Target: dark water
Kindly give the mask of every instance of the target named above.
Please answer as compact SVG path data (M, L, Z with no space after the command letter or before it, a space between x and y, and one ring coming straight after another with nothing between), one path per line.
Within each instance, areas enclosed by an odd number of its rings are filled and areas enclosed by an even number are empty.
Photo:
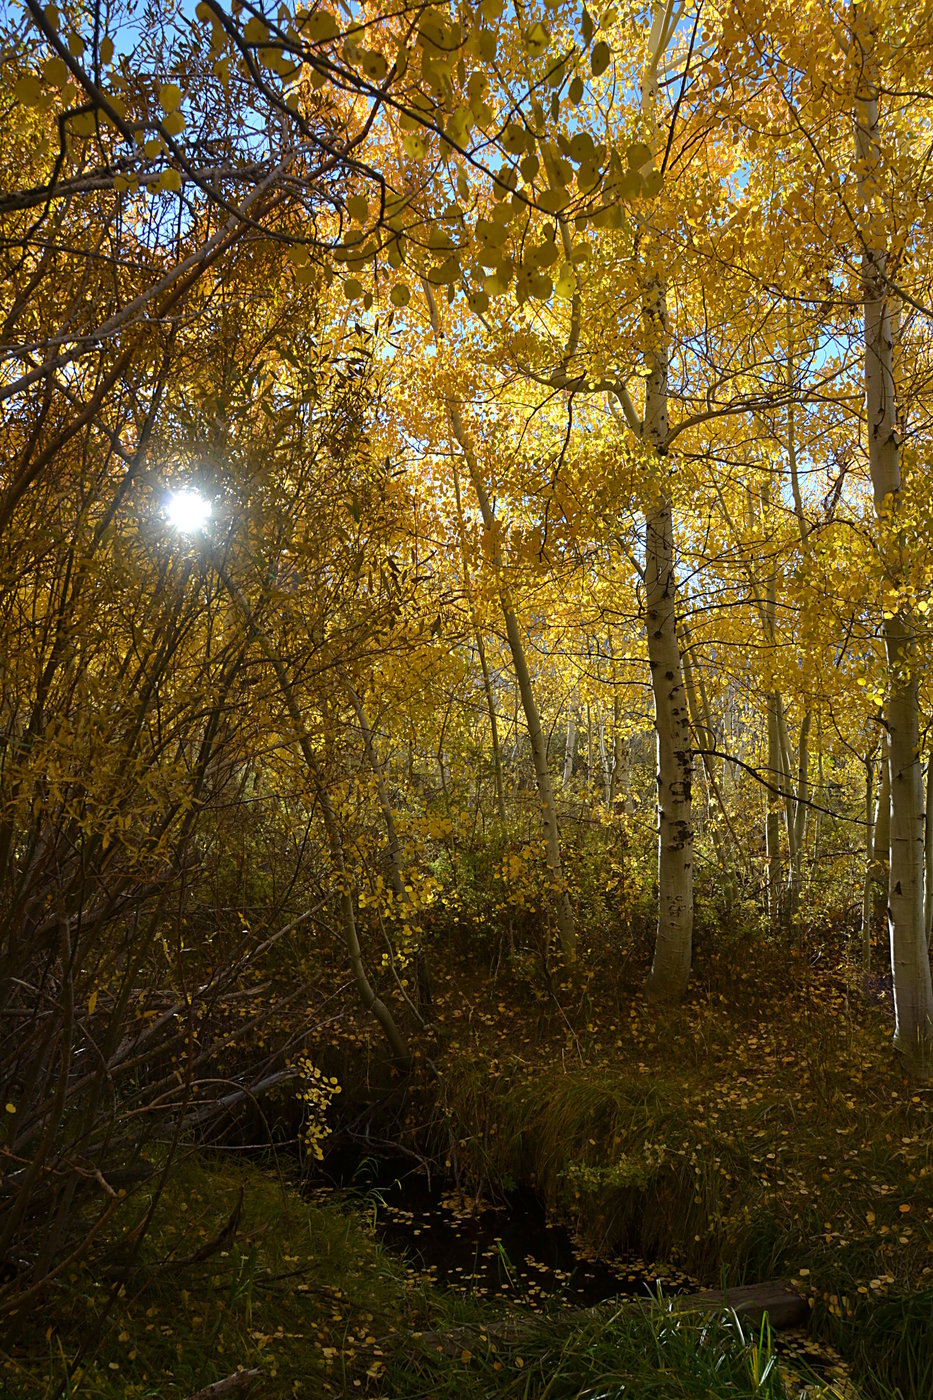
M691 1277L672 1269L628 1256L611 1261L589 1258L564 1227L548 1222L543 1209L531 1191L512 1192L500 1207L471 1194L407 1168L407 1164L367 1161L357 1166L349 1180L345 1172L333 1172L334 1186L368 1216L376 1233L392 1251L403 1255L413 1273L438 1287L478 1297L497 1298L530 1305L563 1299L575 1305L588 1306L616 1296L647 1296L661 1286L665 1292L685 1292L700 1286Z
M369 1158L346 1161L335 1158L328 1163L329 1185L313 1186L311 1194L346 1199L367 1217L374 1231L393 1253L403 1256L412 1274L436 1287L464 1295L533 1308L562 1304L585 1308L615 1297L646 1298L662 1289L665 1294L692 1293L702 1288L696 1279L672 1267L626 1255L610 1260L591 1258L564 1227L549 1222L535 1193L524 1189L511 1193L501 1205L494 1205L437 1178L431 1179L400 1161ZM802 1384L805 1378L844 1382L847 1369L832 1348L795 1329L774 1334L773 1342L782 1363L795 1369ZM749 1323L749 1334L758 1329Z

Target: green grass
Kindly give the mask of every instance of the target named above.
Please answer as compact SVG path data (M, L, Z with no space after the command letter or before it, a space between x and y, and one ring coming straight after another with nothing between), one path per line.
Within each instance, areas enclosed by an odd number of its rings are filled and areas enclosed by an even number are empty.
M459 1400L511 1397L533 1400L634 1396L671 1400L789 1400L798 1393L784 1383L766 1329L746 1331L734 1317L702 1318L672 1314L664 1306L634 1305L614 1315L504 1313L491 1305L443 1296L414 1283L368 1234L363 1218L334 1205L312 1204L257 1167L191 1159L184 1165L159 1204L152 1231L141 1251L139 1272L121 1288L109 1280L75 1276L61 1288L55 1324L32 1328L26 1317L0 1357L0 1395L5 1400L48 1400L60 1396L97 1400L184 1397L242 1367L263 1372L253 1395L276 1400L299 1397L370 1395L402 1400L444 1396ZM243 1191L243 1206L236 1236L199 1263L177 1264L217 1239ZM840 1393L825 1385L813 1394L827 1400Z
M534 1184L551 1209L597 1250L631 1248L718 1284L785 1275L812 1299L811 1337L833 1343L848 1362L863 1400L931 1400L933 1376L933 1096L908 1084L889 1051L888 1026L876 1012L850 1006L836 974L800 989L790 969L730 974L727 991L718 991L715 967L684 1008L662 1012L600 974L529 1003L522 981L452 965L436 978L436 1044L428 1048L440 1078L427 1077L411 1103L411 1144L496 1192L513 1183ZM395 1398L570 1397L703 1396L703 1400L755 1395L784 1400L768 1337L747 1334L727 1318L713 1323L629 1307L614 1320L560 1316L503 1332L501 1305L445 1297L413 1283L399 1264L378 1247L361 1216L303 1200L271 1173L218 1158L186 1163L160 1203L137 1271L119 1291L111 1278L80 1273L58 1282L41 1319L24 1318L0 1363L0 1395L5 1399L184 1397L241 1366L262 1368L262 1397L365 1395ZM209 1245L229 1218L242 1186L246 1200L235 1238L185 1269L165 1267Z
M466 997L467 977L458 977L448 1013L442 1002L439 1018L451 1037L443 1057L438 1140L448 1142L462 1172L497 1189L507 1180L534 1182L551 1210L597 1250L627 1249L674 1263L706 1282L735 1284L785 1275L811 1297L813 1334L835 1344L852 1365L862 1390L880 1400L928 1400L933 1393L933 1326L919 1322L933 1313L933 1095L908 1083L891 1052L885 1015L849 999L838 968L814 978L791 956L786 965L732 971L730 991L718 991L716 968L683 1008L662 1011L634 993L621 1010L609 977L596 979L582 998L578 988L564 987L562 1015L547 1006L513 1015L503 1037L483 1007L513 1008L517 1002L505 978Z

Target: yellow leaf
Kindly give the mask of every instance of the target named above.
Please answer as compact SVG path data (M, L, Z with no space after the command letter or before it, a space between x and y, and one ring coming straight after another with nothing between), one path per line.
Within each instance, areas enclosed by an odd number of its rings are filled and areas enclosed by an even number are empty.
M159 95L159 102L164 112L169 113L177 110L180 106L182 99L181 89L174 83L162 84Z
M418 133L412 132L407 135L403 142L403 147L404 153L412 159L419 160L423 158L427 149L427 145L425 139Z
M67 66L63 59L57 55L52 55L43 66L43 75L46 81L56 87L62 86L68 81L70 74Z
M33 74L24 74L16 83L14 87L14 95L19 102L29 106L37 106L41 101L43 94L43 88L38 78Z
M636 172L651 161L652 156L650 148L644 142L636 142L631 145L626 152L626 156L629 169Z
M375 51L361 50L359 60L361 70L366 78L376 82L381 82L387 75L389 68L388 62L382 54Z
M340 33L340 29L333 15L325 9L317 10L303 21L301 27L312 41L318 43L325 42L334 38Z
M243 38L247 44L263 44L269 37L269 27L257 16L253 15L248 20L243 31Z
M89 995L87 1011L88 1016L93 1016L96 1009L98 998L98 993L96 989Z
M550 34L546 26L540 20L529 30L525 37L527 51L531 54L536 55L545 49L550 39Z
M647 198L653 198L659 193L663 186L663 178L660 171L656 170L651 170L644 177L642 183L643 194Z
M603 40L593 46L591 53L591 70L594 77L599 77L609 66L611 59L611 51L608 44Z
M560 187L556 187L544 191L536 196L535 202L544 211L550 213L558 213L566 207L570 199L567 189Z

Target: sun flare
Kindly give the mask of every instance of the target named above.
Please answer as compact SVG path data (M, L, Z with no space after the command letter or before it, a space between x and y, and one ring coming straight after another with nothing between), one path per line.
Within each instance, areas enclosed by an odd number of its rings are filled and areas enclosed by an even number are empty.
M165 503L165 515L172 528L183 534L195 534L201 532L206 526L212 515L211 502L198 491L191 489L180 489L170 493Z

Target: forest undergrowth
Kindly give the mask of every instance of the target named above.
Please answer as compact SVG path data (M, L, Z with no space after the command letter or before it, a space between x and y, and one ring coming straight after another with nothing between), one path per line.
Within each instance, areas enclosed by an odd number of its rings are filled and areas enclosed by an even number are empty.
M329 1143L347 1151L363 1129L416 1155L478 1195L501 1199L518 1184L534 1187L552 1215L570 1225L585 1252L627 1251L676 1264L707 1285L786 1279L811 1302L810 1337L844 1357L859 1394L879 1400L919 1400L933 1392L933 1095L911 1084L890 1055L885 991L868 1004L839 949L805 954L763 943L737 965L726 947L700 956L692 992L683 1008L663 1009L636 992L638 967L620 975L608 955L583 959L571 977L549 972L477 944L432 962L432 1001L409 1093L401 1098L363 1027L323 1028L317 1061L343 1082L328 1111ZM496 1339L496 1306L426 1288L380 1246L364 1213L300 1198L295 1152L245 1156L233 1142L191 1151L159 1197L152 1186L139 1194L140 1218L153 1207L153 1221L132 1267L57 1279L54 1322L20 1319L4 1345L0 1394L19 1396L186 1396L240 1368L259 1371L250 1393L263 1395L507 1395L784 1396L786 1372L769 1368L770 1340L727 1317L714 1325L629 1306L613 1321L573 1313L515 1341ZM430 1340L463 1326L477 1339L449 1354ZM279 1090L282 1123L297 1122L292 1091ZM379 1075L396 1120L379 1120ZM844 1384L824 1376L822 1395L844 1394ZM312 1180L317 1164L309 1153L300 1173Z

